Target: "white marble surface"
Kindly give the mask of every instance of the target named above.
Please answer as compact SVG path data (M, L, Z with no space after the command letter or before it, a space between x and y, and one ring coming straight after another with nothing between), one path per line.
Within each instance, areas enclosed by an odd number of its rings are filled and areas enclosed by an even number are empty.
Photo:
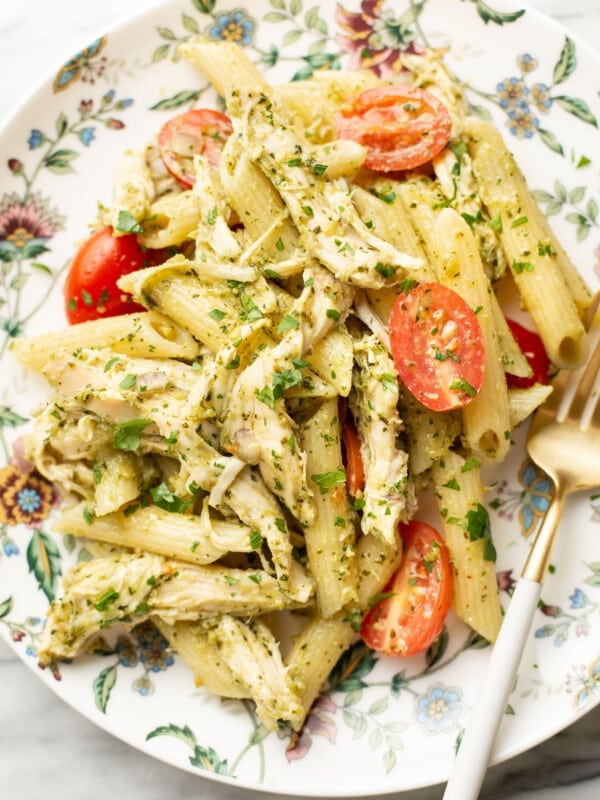
M213 784L201 777L176 770L130 748L99 729L62 702L0 640L0 799L33 800L69 800L84 796L89 800L119 796L132 800L192 799L241 800L253 795L240 789ZM32 87L103 29L122 17L155 4L150 0L36 0L0 0L0 120L27 96ZM600 796L600 707L565 731L535 749L489 771L482 797L492 800L563 800L597 800ZM530 4L552 15L573 32L600 49L600 0L530 0ZM404 793L403 800L433 800L442 796L441 788Z

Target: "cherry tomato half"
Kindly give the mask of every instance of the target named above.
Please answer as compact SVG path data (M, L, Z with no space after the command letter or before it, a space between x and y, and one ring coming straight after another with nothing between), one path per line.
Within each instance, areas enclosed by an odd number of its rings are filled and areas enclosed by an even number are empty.
M367 147L369 151L364 164L371 169L384 172L412 169L428 162L444 148L451 136L452 122L447 107L434 95L418 87L394 85L369 89L342 105L335 119L336 137L356 141Z
M415 284L399 294L392 308L389 324L390 342L395 365L401 379L413 396L423 405L435 411L446 411L467 405L481 388L485 369L485 348L481 328L475 314L463 298L451 289L441 284L425 282Z
M106 227L93 233L84 243L74 257L64 287L65 309L68 322L72 324L94 319L135 312L144 309L117 287L116 282L122 275L160 262L167 257L163 251L144 250L139 244L134 233L114 237L112 228Z
M354 423L350 420L346 420L343 424L342 431L342 439L344 450L345 459L344 459L346 474L346 487L349 494L355 498L360 490L364 489L365 481L364 465L362 460L360 440Z
M506 375L508 388L527 388L536 383L548 384L550 379L550 373L551 363L540 336L536 332L526 328L513 320L507 319L508 325L518 345L530 366L533 374L529 377L520 377L508 374Z
M203 154L212 166L218 166L223 146L233 131L230 117L218 111L209 109L194 109L172 118L163 125L158 135L158 146L161 157L169 173L185 188L191 189L195 182L193 167L193 155Z
M412 521L399 527L404 545L404 552L400 567L383 592L383 599L367 612L361 625L361 637L370 648L388 655L409 656L425 650L439 637L452 602L453 580L448 549L439 533L425 522Z

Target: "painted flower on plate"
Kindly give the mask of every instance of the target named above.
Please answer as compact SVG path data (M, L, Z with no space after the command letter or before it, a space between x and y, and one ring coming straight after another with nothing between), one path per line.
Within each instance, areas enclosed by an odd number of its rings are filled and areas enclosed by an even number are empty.
M119 658L119 663L123 666L129 668L135 667L139 661L136 647L129 637L122 635L118 637L118 638L114 649Z
M523 73L527 73L532 71L536 69L538 62L536 58L529 53L524 53L519 56L517 62L519 67Z
M38 253L40 248L59 231L64 229L65 219L57 210L51 207L50 202L38 192L24 199L15 192L3 195L0 199L0 254L4 259L11 258L17 259L34 257Z
M337 709L332 699L327 695L319 695L316 699L301 731L292 733L289 745L286 749L286 757L288 761L294 761L305 757L312 746L314 735L325 736L332 744L336 742L337 728L334 717Z
M63 65L56 76L53 85L54 92L61 92L78 80L93 85L105 72L108 62L107 57L99 55L107 43L106 37L101 37L93 42L87 47L78 52Z
M383 0L363 0L360 7L360 12L350 12L339 3L336 10L336 20L342 32L337 38L337 42L342 49L350 54L349 69L370 69L380 76L386 78L400 72L402 68L401 55L402 51L417 52L421 49L416 42L416 32L413 26L418 12L412 8L397 17L392 10L383 11Z
M207 33L208 37L212 40L233 42L243 46L247 46L251 44L255 28L255 23L253 19L247 15L245 11L239 9L234 11L216 16L214 23L208 28Z
M580 711L600 697L600 656L588 666L584 665L574 666L567 676L565 683L567 693L575 692L573 703L575 710Z
M552 99L550 95L550 87L543 83L537 83L532 86L531 93L532 99L538 111L545 113L549 111L552 105Z
M539 127L539 121L533 113L527 103L519 101L508 111L508 126L511 134L519 138L532 138Z
M149 671L156 672L163 671L174 664L174 658L170 649L167 641L155 627L150 623L143 623L134 629L134 633L139 643L139 661L146 666Z
M497 94L499 102L502 108L506 110L510 110L516 108L518 104L523 104L526 100L529 93L529 89L521 78L513 76L505 79L501 82L497 84Z
M426 694L416 697L417 712L416 716L417 722L425 728L426 732L433 734L449 731L455 727L462 712L461 693L457 688L447 687L441 684L437 684L429 687Z
M48 481L35 471L21 472L14 464L10 464L0 470L0 522L9 525L25 524L31 526L35 526L48 517L51 509L57 500L56 490Z

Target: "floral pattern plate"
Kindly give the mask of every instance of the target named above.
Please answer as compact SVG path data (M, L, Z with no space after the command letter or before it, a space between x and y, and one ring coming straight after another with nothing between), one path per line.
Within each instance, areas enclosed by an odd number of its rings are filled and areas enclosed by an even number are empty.
M119 26L75 54L21 107L1 134L0 249L0 631L19 656L65 699L89 718L128 743L178 767L246 787L293 794L338 796L396 792L445 780L490 651L457 620L450 619L445 633L427 655L406 660L381 659L358 643L333 670L327 691L319 698L300 737L285 728L271 734L259 725L250 704L210 697L193 685L191 674L154 629L143 625L114 639L99 640L86 657L52 671L37 669L36 648L47 606L59 590L61 575L71 563L90 557L83 543L51 533L55 491L41 476L26 470L17 444L44 389L41 381L21 368L9 353L12 338L63 326L61 281L72 250L94 217L97 202L110 198L111 166L124 149L141 145L173 112L213 101L203 77L175 57L177 44L193 34L238 41L274 81L304 78L319 69L367 67L386 77L396 74L401 53L425 45L447 49L447 65L464 83L475 113L494 118L523 167L536 197L593 289L600 288L600 77L600 57L533 10L506 0L324 0L169 0L157 8ZM569 503L540 606L497 742L495 759L506 759L560 730L600 700L600 493L580 494ZM498 579L504 604L508 601L530 538L551 499L551 483L525 457L522 434L515 438L508 461L492 476L487 500L498 550Z

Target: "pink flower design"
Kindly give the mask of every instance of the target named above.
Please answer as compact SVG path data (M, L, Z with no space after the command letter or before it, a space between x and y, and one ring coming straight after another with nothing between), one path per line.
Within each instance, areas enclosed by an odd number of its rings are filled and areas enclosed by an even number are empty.
M320 695L315 701L302 730L298 733L293 733L286 754L287 760L292 761L300 759L306 756L312 745L312 738L311 734L323 736L335 744L337 729L333 716L337 709L335 703L327 695Z
M350 12L338 3L336 11L336 20L342 32L336 39L340 47L350 54L349 69L368 69L385 78L398 74L402 69L401 52L422 52L422 48L414 41L415 32L410 27L414 20L412 14L406 14L398 18L394 17L392 12L382 12L383 0L363 0L360 7L360 12Z
M27 244L34 240L48 240L60 230L64 229L65 218L50 207L48 201L37 192L25 200L15 193L5 194L0 201L0 241L8 241L18 250L24 249Z
M498 587L500 591L506 591L510 596L513 593L516 582L512 575L512 569L508 570L500 571L496 574L497 582Z

